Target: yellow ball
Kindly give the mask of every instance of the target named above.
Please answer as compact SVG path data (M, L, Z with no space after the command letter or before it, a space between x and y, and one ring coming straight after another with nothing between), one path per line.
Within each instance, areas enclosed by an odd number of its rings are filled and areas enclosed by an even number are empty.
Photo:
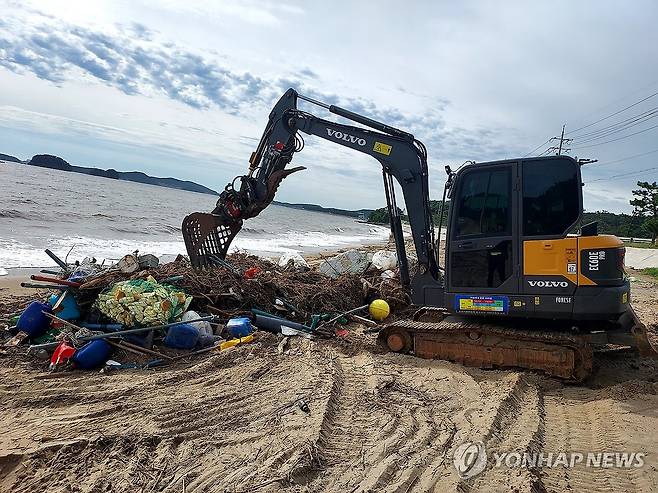
M371 316L374 320L381 321L388 317L390 313L390 308L388 304L385 300L379 299L375 299L369 306L369 312Z

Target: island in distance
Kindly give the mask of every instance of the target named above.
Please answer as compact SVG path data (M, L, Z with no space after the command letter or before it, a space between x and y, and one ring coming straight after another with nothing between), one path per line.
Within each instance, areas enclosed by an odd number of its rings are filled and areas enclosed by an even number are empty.
M27 161L21 161L15 157L2 154L0 160L16 162L22 162L27 165L97 176L160 186L177 189L209 194L218 195L216 191L204 186L191 181L181 180L174 178L163 178L150 176L142 172L122 172L112 169L104 169L71 165L66 161L60 157L46 154L37 154Z

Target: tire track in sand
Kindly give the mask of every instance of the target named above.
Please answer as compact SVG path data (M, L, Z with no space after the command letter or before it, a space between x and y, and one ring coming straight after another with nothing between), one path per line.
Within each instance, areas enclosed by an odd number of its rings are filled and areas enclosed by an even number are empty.
M628 440L621 436L625 431L624 424L618 420L623 411L615 400L606 398L605 391L594 391L582 388L561 388L546 395L547 435L546 450L553 453L566 452L631 452L628 448ZM578 464L572 468L546 468L542 470L543 479L549 491L565 491L630 492L652 491L652 486L637 468L591 468Z
M488 455L488 465L486 470L475 478L460 483L460 489L464 491L491 491L491 485L505 485L506 490L536 492L546 491L537 468L517 468L511 469L505 466L495 467L495 454L509 453L530 454L538 454L542 451L546 432L545 425L545 410L544 397L538 385L539 376L519 373L515 375L515 381L507 395L498 406L488 429L482 438Z
M452 422L444 417L441 408L455 403L447 396L431 394L422 388L424 380L414 366L409 373L400 371L398 364L383 365L370 354L362 353L352 357L337 356L333 360L332 386L324 410L317 438L308 449L318 452L314 458L303 454L298 456L290 475L295 483L305 484L313 491L321 491L329 488L333 491L365 492L370 491L405 492L428 488L427 480L435 480L429 470L430 466L437 467L445 462L446 443L454 434ZM423 368L423 373L433 375L437 368ZM328 476L335 481L329 486L326 482Z

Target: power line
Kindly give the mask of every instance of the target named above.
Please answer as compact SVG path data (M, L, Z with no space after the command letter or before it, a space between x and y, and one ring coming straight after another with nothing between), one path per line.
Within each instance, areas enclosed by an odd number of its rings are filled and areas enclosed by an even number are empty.
M613 164L635 158L640 157L654 153L658 152L658 148L654 150L650 151L630 156L628 156L611 161L603 162L599 162L596 167L597 168L608 165Z
M588 181L587 183L591 183L600 181L604 181L617 178L639 174L649 171L658 170L658 167L651 167L653 168L649 168L632 172L616 175L604 178L601 178L593 180Z
M585 146L580 144L587 144L605 138L641 124L653 118L658 117L658 107L653 108L644 112L621 121L581 135L573 135L578 131L588 128L619 114L657 95L658 91L644 98L596 121L578 128L566 134L571 138L565 138L565 126L563 125L562 133L560 137L554 137L550 138L527 153L522 157L527 157L535 152L540 148L552 141L560 141L559 145L551 146L537 156L540 157L555 152L558 156L563 152L569 152L571 149L564 148L564 144L569 144L574 140L578 141L578 145L573 149L583 149L602 145L624 139L655 128L655 126L621 137L620 138Z
M633 99L636 95L640 95L644 94L649 90L653 89L658 83L658 79L657 79L623 96L616 98L612 101L591 111L584 115L578 120L582 122L586 120L591 116L602 113L610 108L614 108L617 104L622 102L625 100Z
M582 146L578 146L573 149L577 149L575 150L594 147L625 139L645 132L653 129L658 128L658 124L653 126L649 127L640 131L635 132L625 136L599 143Z
M540 148L549 143L551 139L549 138L544 142L533 149L523 156L523 157L527 157L536 151Z
M553 152L557 155L561 155L563 151L564 152L568 152L572 149L563 147L569 144L574 140L564 137L566 124L564 124L561 133L560 137L553 137L549 139L549 142L559 141L559 144L550 147L543 152L540 156L546 154Z
M576 129L569 133L574 133L585 128L588 128L596 124L606 120L623 112L657 95L658 95L658 91L622 109L617 111L594 122Z
M658 106L635 116L619 122L588 133L573 136L572 138L578 140L582 139L586 140L602 138L627 129L640 124L644 123L649 120L658 116Z

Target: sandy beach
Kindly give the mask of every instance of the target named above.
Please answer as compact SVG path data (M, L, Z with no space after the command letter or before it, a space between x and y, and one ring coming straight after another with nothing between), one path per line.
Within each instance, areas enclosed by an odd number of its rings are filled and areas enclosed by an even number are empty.
M639 359L623 351L597 354L594 375L582 385L571 385L531 372L479 370L449 363L383 352L363 327L356 327L345 340L312 341L296 338L283 343L275 336L260 332L256 343L213 355L201 356L158 370L126 371L108 374L78 371L50 374L44 371L45 364L19 351L0 354L0 424L5 431L0 438L0 491L29 492L161 491L165 492L246 491L436 491L658 491L658 457L654 454L658 436L658 363ZM630 451L647 453L643 468L590 469L585 467L512 469L489 467L475 479L461 480L451 462L455 447L467 440L484 442L489 454L502 451L568 452ZM634 306L655 337L657 320L658 282L633 271ZM25 294L17 287L19 276L0 278L3 298Z

